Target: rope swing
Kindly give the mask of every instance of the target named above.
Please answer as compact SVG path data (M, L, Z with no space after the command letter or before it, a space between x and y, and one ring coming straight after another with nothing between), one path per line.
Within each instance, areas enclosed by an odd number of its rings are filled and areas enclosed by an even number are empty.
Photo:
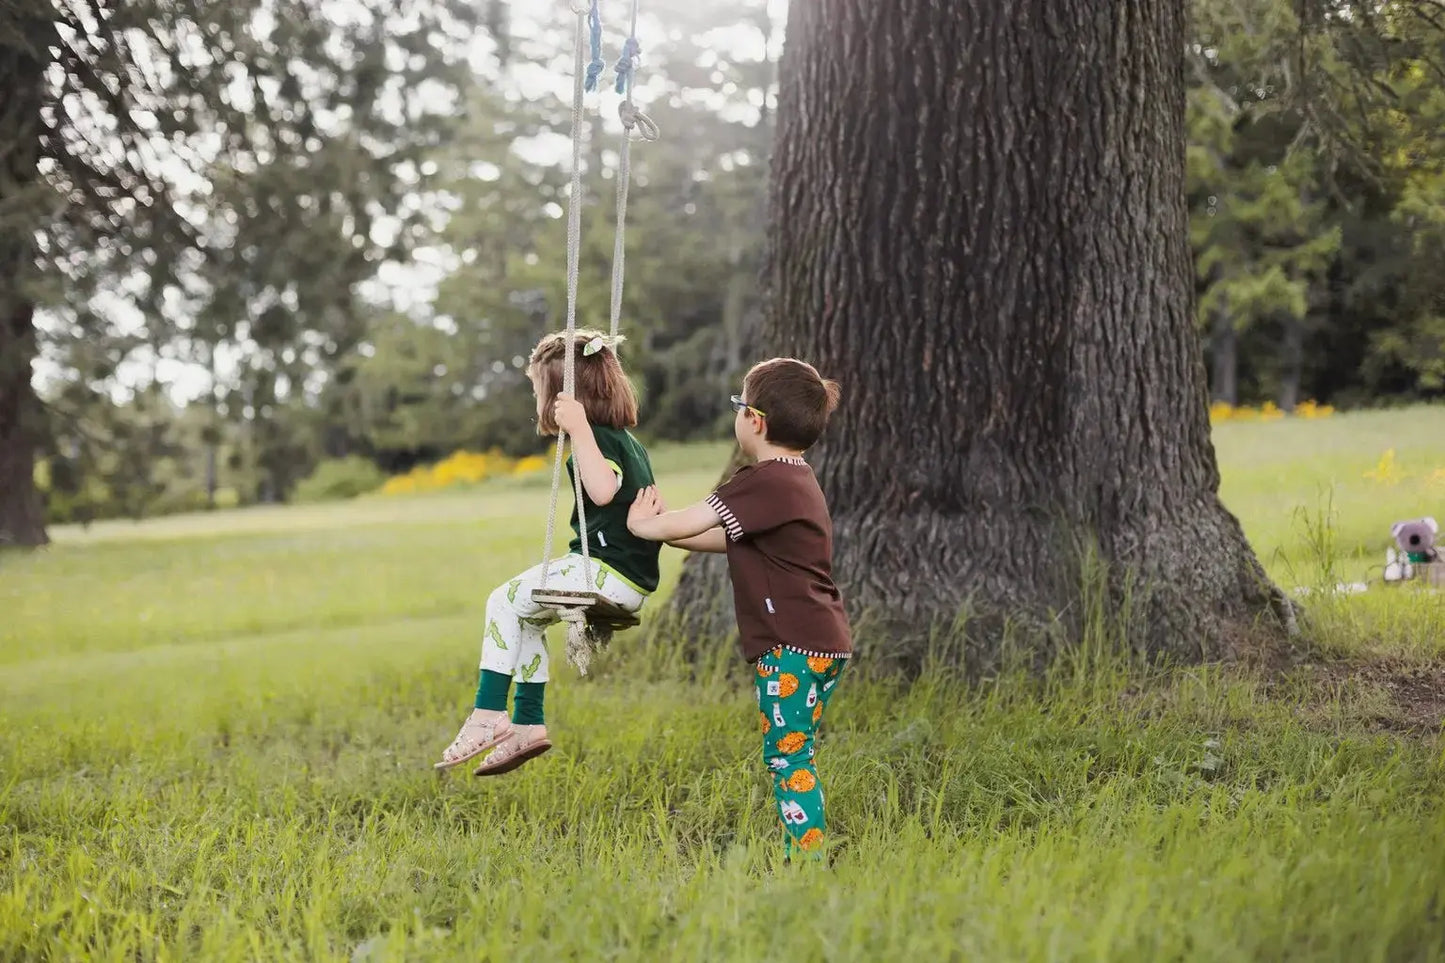
M575 23L571 143L572 160L567 229L567 293L563 391L575 396L576 307L581 239L583 117L585 92L594 90L604 68L599 0L569 0ZM540 587L531 592L534 603L554 610L567 626L566 657L585 675L593 653L609 643L613 631L639 625L637 617L596 592L547 589L553 542L555 537L566 433L559 429L553 469ZM632 0L630 32L616 66L616 91L624 96L618 110L623 127L623 141L619 157L616 218L612 273L609 344L617 345L625 277L625 228L631 170L630 147L634 138L655 142L661 133L655 123L635 107L633 88L641 50L636 37L639 0ZM581 472L574 470L573 475L585 584L593 584ZM586 60L590 42L591 61Z

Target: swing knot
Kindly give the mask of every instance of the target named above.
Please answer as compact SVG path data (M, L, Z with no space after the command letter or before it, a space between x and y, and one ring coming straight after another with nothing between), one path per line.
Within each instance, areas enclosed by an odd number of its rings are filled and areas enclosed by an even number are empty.
M579 675L586 676L593 656L610 643L612 632L611 628L601 625L589 624L584 611L580 608L561 611L558 616L567 624L566 657L578 670Z
M659 127L649 116L639 110L629 101L624 101L619 104L619 116L625 129L630 137L635 133L643 140L651 142L657 140L660 135Z
M602 28L598 0L591 0L590 9L586 12L590 33L591 59L587 67L584 88L588 91L596 91L598 82L605 67L605 63L602 58Z
M615 89L618 94L626 93L635 75L635 71L640 59L640 44L634 35L624 42L622 53L615 65L616 79Z

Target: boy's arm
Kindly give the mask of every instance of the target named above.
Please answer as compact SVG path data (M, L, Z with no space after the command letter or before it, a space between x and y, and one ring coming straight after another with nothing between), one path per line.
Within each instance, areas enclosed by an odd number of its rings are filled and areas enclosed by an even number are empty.
M673 542L692 539L717 528L722 522L715 510L705 502L699 502L684 509L669 512L665 511L655 487L651 486L638 493L629 511L628 522L629 530L637 537L652 541Z
M693 552L704 552L726 554L728 538L721 526L717 526L701 534L686 538L670 540L666 543L672 547Z

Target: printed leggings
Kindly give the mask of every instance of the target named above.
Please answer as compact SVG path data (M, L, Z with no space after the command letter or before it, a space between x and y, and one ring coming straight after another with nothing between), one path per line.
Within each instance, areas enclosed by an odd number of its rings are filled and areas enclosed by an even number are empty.
M516 677L522 682L541 683L549 680L545 629L559 620L555 611L533 603L531 596L532 589L541 587L542 567L540 563L493 591L488 600L480 664L480 669ZM591 585L584 576L584 560L580 554L570 554L550 562L547 588L595 591L625 609L635 612L641 608L647 597L594 557L591 561Z
M816 848L825 838L826 829L823 792L814 763L814 739L826 705L848 661L842 658L807 656L780 646L763 655L756 664L756 681L764 760L768 768L781 822L787 833L787 850L790 855L795 845L805 850Z

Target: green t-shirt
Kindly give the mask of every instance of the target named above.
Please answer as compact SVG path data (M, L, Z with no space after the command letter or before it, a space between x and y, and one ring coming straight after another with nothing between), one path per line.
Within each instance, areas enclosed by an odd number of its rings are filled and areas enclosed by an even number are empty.
M655 483L646 449L627 430L593 425L592 430L599 449L611 468L621 478L621 485L612 501L604 506L597 506L582 488L588 531L588 549L591 557L604 563L644 593L655 592L659 582L658 560L662 543L637 538L628 530L627 519L630 508L639 490ZM574 534L568 550L580 554L582 547L578 525L578 514L574 503L571 524ZM575 489L574 457L569 455L567 462L568 477ZM611 574L599 569L596 578L605 579Z

